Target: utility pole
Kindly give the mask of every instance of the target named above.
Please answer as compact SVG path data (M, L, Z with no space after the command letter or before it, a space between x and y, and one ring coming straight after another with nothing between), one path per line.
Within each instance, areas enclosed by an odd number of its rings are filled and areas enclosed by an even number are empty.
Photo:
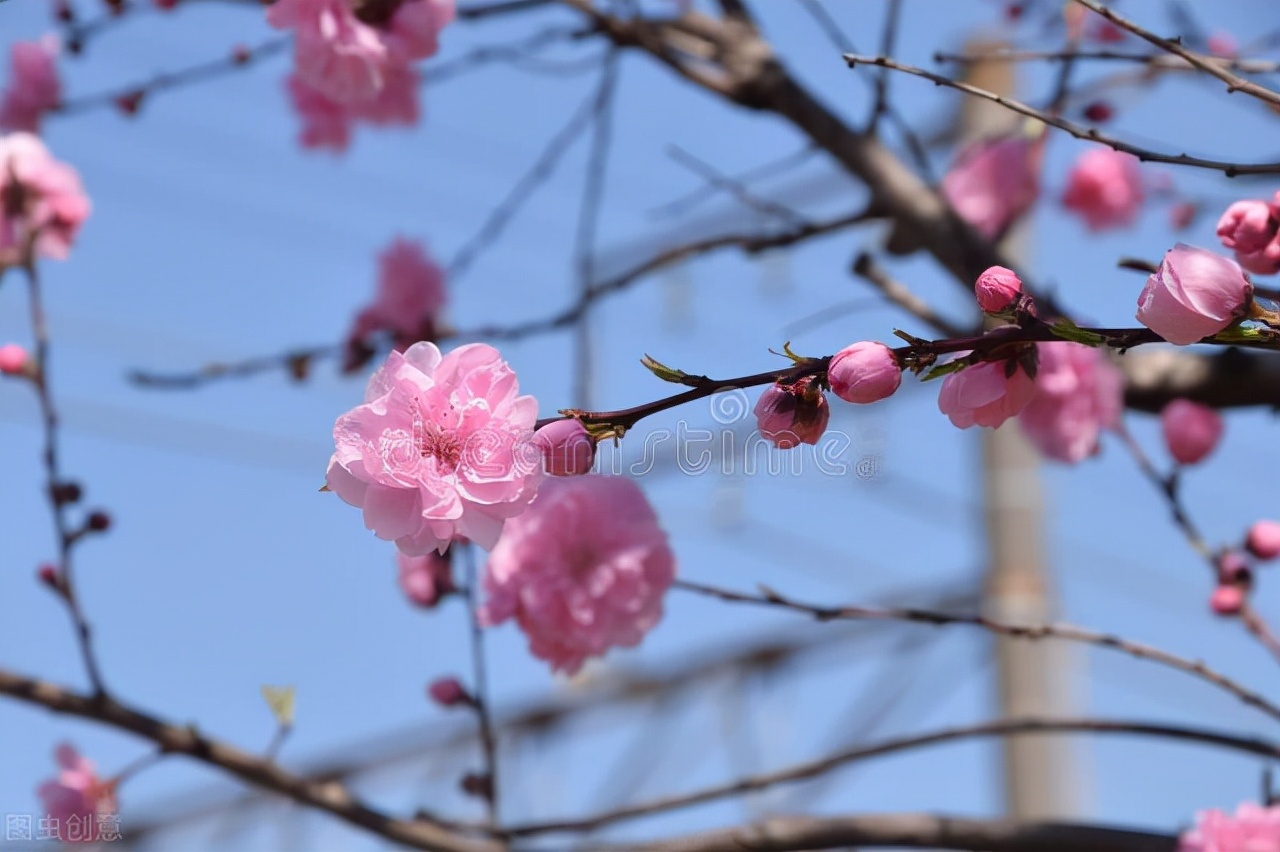
M1057 616L1056 597L1044 555L1044 499L1039 474L1040 458L1016 424L1011 420L997 430L982 430L981 451L988 560L984 579L983 614L1000 621L1031 624L1051 621ZM1079 757L1071 739L1059 736L1029 735L1001 739L1005 813L1015 819L1063 819L1082 815ZM1061 643L998 636L994 638L998 706L1001 717L1047 717L1071 715L1072 683L1077 675L1075 655ZM960 143L1015 130L1021 119L997 105L971 98L964 102L958 124ZM1012 97L1016 83L1013 63L987 62L970 66L971 83ZM1025 255L1025 234L1017 227L1004 246L1010 257ZM991 44L970 43L967 54L990 50Z

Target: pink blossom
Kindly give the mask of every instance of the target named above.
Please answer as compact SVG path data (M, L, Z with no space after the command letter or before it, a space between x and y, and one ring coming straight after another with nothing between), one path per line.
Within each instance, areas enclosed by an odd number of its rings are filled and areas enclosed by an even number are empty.
M65 259L81 225L90 212L90 204L74 169L54 159L39 138L31 134L16 132L0 138L0 253L22 248L33 233L37 233L35 248L43 256L58 259Z
M1039 140L1032 140L1022 135L975 143L963 150L942 181L942 193L961 218L990 240L997 237L1032 206L1039 194L1039 175L1042 147Z
M343 104L371 100L383 88L387 66L393 60L385 43L374 28L360 21L346 0L278 0L267 11L267 21L276 29L291 29L294 33L294 61L296 72L303 81L332 100Z
M1139 297L1136 318L1170 343L1187 345L1222 331L1244 315L1253 290L1236 263L1211 252L1179 243L1165 255L1156 273L1151 275Z
M1118 424L1122 408L1123 378L1098 349L1083 345L1064 341L1038 344L1038 366L1035 381L1036 393L1019 414L1019 423L1030 441L1047 457L1067 463L1075 463L1097 452L1101 430L1115 428Z
M455 17L455 0L405 0L391 18L387 40L392 49L407 59L416 60L430 57L438 51L438 35Z
M1199 463L1215 449L1223 433L1224 425L1221 416L1212 409L1187 399L1176 399L1166 405L1160 415L1163 436L1171 454L1178 463L1186 465Z
M538 410L535 398L519 395L517 377L493 346L469 343L443 356L431 342L418 342L402 353L393 351L370 380L363 404L338 418L334 430L336 450L327 470L327 486L346 502L363 509L365 525L383 540L393 540L406 555L424 555L434 549L443 552L456 535L464 535L487 549L497 541L505 520L523 511L534 498L541 476L540 466L527 450Z
M397 237L379 254L379 274L375 300L357 315L348 338L364 342L374 332L387 331L393 333L395 349L402 351L414 343L434 336L437 318L447 299L444 272L419 243Z
M28 362L28 356L24 348L16 344L7 344L0 347L0 374L13 375L21 375L26 369Z
M1206 41L1206 48L1211 55L1221 58L1228 59L1236 58L1238 51L1238 41L1230 34L1222 31L1218 31L1211 34Z
M1268 560L1280 557L1280 522L1269 520L1259 520L1250 527L1247 535L1246 546L1250 553L1259 559Z
M295 111L302 120L303 126L299 136L299 144L305 148L328 149L337 152L344 152L350 145L352 119L346 107L332 100L308 84L295 73L286 78L286 85Z
M594 464L596 444L580 421L574 418L555 420L540 429L534 435L533 442L542 454L545 472L557 476L574 476L588 473Z
M1234 251L1237 262L1245 269L1256 274L1270 275L1280 271L1280 206L1280 192L1272 202L1256 199L1243 200L1232 203L1219 219L1216 232L1223 246Z
M46 814L58 822L60 829L59 838L65 842L91 842L98 839L98 817L116 813L117 808L113 783L98 778L93 763L81 756L72 745L63 742L54 752L59 771L56 777L41 784L36 790Z
M887 398L897 391L901 383L902 369L890 348L878 342L860 341L845 347L833 356L828 366L827 379L833 393L846 402L862 404L872 403Z
M1081 216L1091 232L1132 224L1145 199L1139 162L1133 155L1106 148L1091 148L1077 159L1068 176L1063 201L1065 207Z
M474 699L457 678L453 677L444 677L435 680L429 684L428 693L432 700L443 707L451 707L473 703Z
M1223 616L1233 616L1239 614L1245 601L1245 590L1237 585L1217 585L1210 596L1210 608L1215 614ZM1212 845L1204 846L1184 846L1180 849L1204 849L1208 852L1218 852L1231 849L1240 849L1244 852L1252 852L1251 847L1243 847Z
M1016 273L1004 267L994 266L984 271L978 278L975 284L975 295L980 308L986 313L1000 313L1012 307L1022 293L1023 284Z
M655 514L639 487L630 479L593 475L546 481L529 510L509 521L490 557L484 583L488 598L481 616L489 626L514 618L528 638L532 655L549 662L553 670L574 674L588 658L602 655L611 647L635 647L662 617L663 596L675 577L675 559Z
M829 406L816 380L812 378L804 378L792 383L779 382L769 386L760 398L754 410L760 434L780 449L791 449L802 443L815 444L825 431L829 420Z
M1280 806L1265 807L1247 802L1239 805L1233 817L1217 809L1202 811L1197 814L1195 827L1181 835L1178 852L1272 852L1280 848Z
M10 55L11 72L8 85L0 99L0 129L38 133L42 115L58 106L61 98L61 87L56 66L58 47L56 37L48 36L38 41L12 43Z
M348 104L348 115L376 126L413 126L420 119L419 92L420 77L417 70L406 62L398 60L387 65L384 72L383 85L373 97Z
M980 363L944 377L937 404L941 412L947 415L953 424L960 428L969 428L975 425L995 428L1020 412L1036 393L1036 384L1020 366L1014 365L1010 373L1011 362L997 361Z
M444 596L454 591L451 564L451 554L447 552L443 554L434 551L418 556L410 556L397 552L398 580L401 589L410 602L422 608L434 608Z

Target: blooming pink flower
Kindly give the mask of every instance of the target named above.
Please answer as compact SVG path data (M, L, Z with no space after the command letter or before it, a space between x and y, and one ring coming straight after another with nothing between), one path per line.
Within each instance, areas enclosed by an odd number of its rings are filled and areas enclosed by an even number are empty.
M1220 415L1212 409L1187 399L1176 399L1166 405L1161 414L1161 425L1164 438L1171 454L1178 463L1186 465L1199 463L1216 448L1224 429L1223 421Z
M443 554L434 551L418 556L410 556L397 552L398 580L401 590L410 601L420 607L433 609L446 594L454 591L454 586L451 567L451 555L447 552Z
M1136 318L1170 343L1187 345L1222 331L1245 314L1252 292L1252 287L1236 263L1211 252L1179 243L1165 255L1156 273L1151 275L1139 297Z
M1246 547L1252 555L1263 560L1270 560L1280 556L1280 522L1269 520L1259 520L1252 525L1247 533Z
M347 104L348 113L351 117L376 126L413 126L420 119L419 92L420 78L418 72L406 62L396 61L388 64L384 73L383 85L373 97Z
M47 815L59 823L61 841L88 842L98 840L98 817L113 814L117 811L114 787L109 781L104 781L97 776L93 763L81 756L73 746L63 742L54 752L60 770L55 778L41 784L36 790Z
M81 225L90 212L90 204L75 170L53 158L38 137L28 133L16 132L0 138L0 252L22 248L33 233L37 234L35 248L42 255L57 259L65 258Z
M365 524L380 538L393 541L406 555L423 555L434 549L443 552L456 535L464 535L487 549L495 544L506 520L524 510L534 497L542 474L536 457L526 452L537 414L536 399L519 394L516 375L491 345L470 343L443 356L431 342L419 342L401 354L394 351L369 381L364 404L338 418L334 430L336 450L327 470L327 486L346 502L363 509Z
M8 85L0 99L0 129L38 133L42 115L58 106L61 98L61 87L56 66L58 44L55 37L48 36L38 41L12 43L10 55L11 72Z
M1118 426L1122 406L1123 378L1098 349L1080 344L1062 341L1038 344L1038 366L1035 380L1036 392L1017 418L1026 436L1045 456L1067 463L1075 463L1098 452L1100 431Z
M395 238L379 256L379 277L374 302L360 312L355 319L349 338L362 341L377 331L393 332L395 348L402 351L414 343L434 336L437 317L447 299L444 272L421 245L404 238Z
M405 0L391 18L387 40L392 49L407 59L415 60L429 57L437 53L439 33L455 18L455 0Z
M7 344L0 347L0 374L13 375L19 375L23 373L28 362L28 355L22 347L16 344Z
M299 136L299 144L305 148L328 149L337 152L344 152L350 144L352 119L346 107L332 100L308 84L295 73L286 78L286 85L295 111L302 120L303 126Z
M1280 806L1265 807L1247 802L1239 805L1233 817L1217 809L1198 812L1196 820L1196 827L1182 834L1177 852L1271 852L1280 848Z
M959 428L969 428L976 425L994 428L1020 412L1036 393L1036 383L1017 365L1009 372L1010 362L997 361L980 363L944 377L938 400L939 409Z
M1145 199L1139 162L1133 155L1106 148L1091 148L1077 159L1068 176L1063 201L1065 207L1081 216L1091 232L1132 224Z
M509 521L491 555L484 580L488 597L481 616L489 626L514 618L527 636L533 655L550 663L553 671L576 672L588 658L603 655L610 647L635 647L661 618L663 596L675 577L675 559L655 514L639 487L630 479L593 475L546 481L529 510Z
M1007 310L1013 305L1022 293L1022 282L1016 273L1004 267L995 266L987 269L979 276L975 284L975 293L979 306L984 312L997 313Z
M387 46L374 28L360 21L346 0L278 0L268 9L267 20L274 28L294 30L294 64L298 76L310 86L334 101L345 104L373 99L383 86L387 67L393 61Z
M542 454L545 472L557 476L573 476L588 473L594 464L596 444L580 421L573 417L554 421L538 430L533 437L533 442Z
M760 398L754 410L761 435L781 449L790 449L802 443L815 444L825 431L829 420L829 406L816 380L812 378L804 378L789 384L779 382L769 386Z
M1280 192L1272 202L1257 199L1242 200L1231 204L1218 221L1216 232L1223 246L1234 251L1237 262L1245 269L1256 274L1270 275L1280 270Z
M1039 175L1042 147L1041 141L1018 136L975 143L963 150L942 181L942 193L960 217L989 239L997 237L1032 206L1039 194Z
M846 347L833 356L828 366L827 379L833 393L847 402L863 404L876 402L891 396L900 387L902 370L892 350L879 342L861 341Z

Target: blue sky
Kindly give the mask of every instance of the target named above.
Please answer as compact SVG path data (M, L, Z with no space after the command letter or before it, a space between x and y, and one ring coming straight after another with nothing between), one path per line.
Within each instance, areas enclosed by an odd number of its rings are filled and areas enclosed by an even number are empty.
M168 394L129 385L129 368L179 369L337 340L373 288L375 254L398 233L423 239L449 259L594 87L597 74L541 75L498 64L425 89L423 124L411 131L361 131L346 157L299 152L282 82L289 61L283 55L230 76L153 98L133 120L106 109L50 121L46 138L55 153L79 169L95 208L70 261L45 266L67 469L117 521L111 532L80 550L77 573L109 685L126 699L250 748L266 746L272 723L257 690L264 683L297 685L299 726L283 751L290 766L389 729L432 735L464 724L422 699L430 678L469 670L461 607L425 614L407 607L395 587L392 549L365 531L357 511L319 492L335 416L359 402L363 383L321 366L304 386L276 374ZM746 589L760 582L813 601L867 601L907 588L918 598L978 578L984 559L976 433L956 431L936 410L935 389L908 382L898 397L869 409L838 405L832 425L849 433L853 455L881 458L877 477L802 475L653 474L641 479L673 540L683 577ZM779 366L768 347L825 355L854 340L928 330L886 306L788 332L790 323L868 293L846 270L854 253L883 237L873 225L758 260L723 254L647 280L595 309L597 406L624 407L668 392L636 363L644 352L691 372L730 376ZM521 745L509 768L508 816L524 820L584 811L606 798L599 774L639 736L662 740L667 754L631 793L639 798L816 756L859 725L858 706L894 642L921 632L887 627L878 645L835 639L806 666L663 709L656 729L638 712L586 717L571 737ZM1202 658L1255 686L1267 686L1272 663L1237 627L1207 614L1207 573L1169 524L1166 510L1117 444L1076 468L1043 468L1050 510L1046 544L1067 619ZM722 198L681 219L657 219L650 211L701 183L666 152L674 144L730 173L796 150L800 141L780 120L725 108L638 57L624 56L600 239L603 262L678 241L703 220L758 226L759 218ZM37 410L26 388L0 382L0 430L7 486L0 495L0 653L4 665L79 687L85 683L64 612L33 576L53 545L39 484ZM720 824L774 810L999 812L995 747L976 742L873 762L801 795L785 791L636 824L634 832L660 834ZM574 290L572 246L587 149L580 141L502 239L451 287L450 318L460 327L536 318L571 302ZM1258 791L1257 761L1147 740L1083 741L1085 817L1172 830L1201 806L1231 806ZM1029 250L1037 273L1073 308L1103 324L1129 324L1142 277L1114 268L1117 255L1156 258L1177 239L1212 247L1212 215L1178 238L1155 207L1131 231L1091 236L1046 200L1033 217ZM109 89L270 37L260 12L234 4L194 2L172 14L139 13L63 64L70 96ZM1154 146L1243 158L1267 156L1276 118L1255 103L1186 81L1163 81L1151 94L1118 96L1114 132ZM1229 730L1272 733L1257 714L1203 686L1108 653L1077 653L1081 713L1201 722ZM1213 541L1235 539L1252 520L1277 512L1272 414L1231 412L1225 441L1208 465L1187 475L1187 501ZM34 785L51 773L53 744L71 738L106 771L118 770L146 750L131 738L0 701L0 812L35 813ZM632 667L656 670L779 632L812 629L796 618L671 594L666 619L638 651L611 654L588 678ZM987 717L993 702L986 637L959 631L938 633L919 664L919 698L878 727L880 736ZM793 4L757 2L768 34L799 76L846 116L864 116L870 92ZM920 65L998 18L998 3L908 0L899 56ZM366 778L360 789L390 807L478 813L451 789L449 774L474 762L463 754ZM563 332L501 347L545 416L571 403L573 339ZM510 625L492 633L491 682L498 707L576 690L528 655ZM217 775L175 758L135 778L122 792L123 820L159 817ZM436 63L573 18L551 11L449 28ZM861 191L817 157L795 175L759 184L766 196L809 178L827 188L796 203L813 218L857 209ZM972 299L921 257L892 268L941 309L966 317ZM895 101L916 125L930 130L957 98L917 79L894 79ZM0 7L0 42L36 37L50 28L46 2L11 0ZM881 2L827 4L864 52L878 42ZM25 293L13 277L0 290L0 340L27 341ZM1166 169L1180 187L1226 200L1274 188ZM1247 40L1262 4L1242 2L1221 10L1220 27ZM308 848L361 848L332 822L307 823ZM716 425L707 404L646 421L653 429ZM1047 172L1059 176L1084 146L1054 137ZM1280 591L1264 569L1257 598L1262 611L1280 619ZM1154 420L1135 415L1131 428L1162 461ZM1138 19L1160 20L1161 4L1135 1L1124 8ZM279 818L243 848L277 848ZM1026 80L1028 98L1044 97L1050 82L1043 72ZM591 54L590 45L552 52L561 58ZM638 454L643 430L628 437L625 453ZM217 845L207 825L190 835Z

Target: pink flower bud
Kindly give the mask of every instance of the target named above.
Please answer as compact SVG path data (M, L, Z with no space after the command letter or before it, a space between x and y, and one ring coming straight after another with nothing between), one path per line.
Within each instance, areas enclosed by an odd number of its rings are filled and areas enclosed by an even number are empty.
M1253 290L1236 263L1208 251L1180 243L1166 254L1156 273L1150 275L1139 298L1136 318L1172 344L1187 345L1222 331L1244 315Z
M1099 100L1089 103L1083 110L1083 114L1086 119L1095 123L1105 123L1114 117L1114 109L1108 102Z
M760 398L754 410L760 433L780 449L790 449L801 443L816 444L818 439L825 431L829 418L829 406L815 379L808 377L790 384L776 383L768 388Z
M1170 207L1170 225L1175 230L1185 230L1194 222L1199 212L1198 204L1191 202L1180 202Z
M0 373L16 376L23 374L28 362L27 352L20 346L16 344L8 344L0 347Z
M57 567L51 563L44 563L39 566L37 575L39 579L43 584L56 591L61 591L61 576Z
M1259 520L1252 525L1247 533L1246 546L1247 550L1258 559L1270 560L1280 556L1280 522L1269 520Z
M402 553L397 554L399 584L403 593L415 605L425 608L431 608L437 605L443 597L454 590L451 568L451 552L442 555L434 550L422 556L409 556Z
M1233 202L1219 219L1216 232L1223 246L1233 250L1238 263L1245 269L1256 274L1274 274L1280 270L1280 242L1277 238L1277 233L1280 229L1280 217L1274 204L1256 199Z
M1009 362L982 362L945 377L939 394L938 405L941 412L947 415L953 424L960 428L969 428L975 425L994 428L1019 413L1036 394L1036 383L1018 366L1009 371Z
M1142 178L1137 158L1132 155L1105 148L1093 148L1081 155L1074 164L1067 178L1067 186L1062 200L1065 208L1080 215L1091 232L1130 224L1138 214L1144 198Z
M1015 303L1022 291L1022 282L1015 272L1004 267L994 266L989 268L979 276L975 285L975 292L979 306L984 311L990 313L999 313L1008 309Z
M469 692L463 687L459 680L453 677L445 677L433 681L428 688L428 693L431 699L443 707L451 707L472 703L473 699Z
M1208 52L1214 56L1227 59L1235 58L1238 53L1238 44L1235 38L1228 33L1217 31L1210 35L1207 40L1206 45Z
M555 421L536 431L532 442L541 452L545 471L556 476L568 476L584 474L591 470L596 455L596 445L580 421L572 418Z
M1243 554L1232 549L1221 554L1216 561L1220 585L1234 585L1247 588L1252 584L1252 574L1249 564Z
M877 342L862 341L850 345L839 351L829 363L827 376L832 392L846 402L863 404L876 402L891 396L900 387L902 370L891 348Z
M1213 451L1221 437L1224 426L1222 419L1215 411L1203 405L1184 399L1177 399L1167 404L1161 414L1161 424L1164 437L1171 454L1178 463L1186 465L1198 463Z
M1210 603L1211 609L1217 614L1223 616L1237 615L1243 607L1245 596L1243 589L1234 585L1221 585L1216 587L1211 596Z

